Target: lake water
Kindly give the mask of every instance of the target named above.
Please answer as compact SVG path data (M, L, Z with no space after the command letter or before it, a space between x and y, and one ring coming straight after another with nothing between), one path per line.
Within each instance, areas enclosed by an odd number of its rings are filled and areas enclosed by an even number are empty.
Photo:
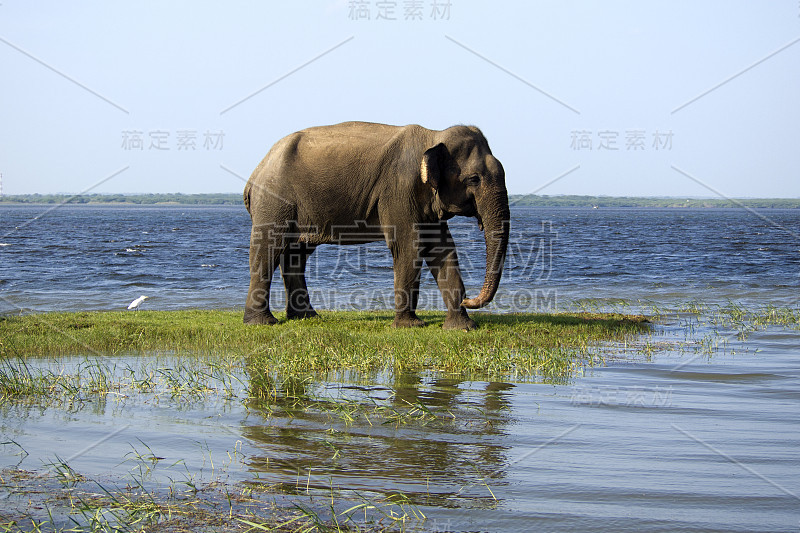
M267 406L229 399L228 385L200 398L178 396L168 390L91 396L69 406L5 403L0 409L1 442L0 465L46 472L57 455L81 474L110 483L122 483L136 463L133 452L164 458L153 462L151 483L188 476L237 484L266 483L278 488L278 503L303 502L323 514L334 491L339 512L364 498L376 502L396 491L428 518L408 522L411 531L800 531L800 330L771 326L740 335L736 329L685 312L687 303L798 306L800 282L800 211L513 209L512 241L501 291L487 312L555 310L581 306L661 311L649 346L607 348L605 366L583 369L560 383L465 381L431 373L340 377L308 385L302 403L286 399ZM0 312L123 308L139 294L149 295L147 309L242 307L246 290L249 220L243 208L131 207L0 207ZM311 258L308 277L314 303L319 309L391 307L392 271L386 246L322 247ZM32 367L86 374L96 364L123 380L163 374L177 364L168 354L97 360L82 357L33 361ZM469 293L477 293L483 278L482 237L472 221L452 224ZM425 306L440 307L430 275L424 278ZM0 507L19 503L10 491L0 491ZM243 372L235 383L247 383Z
M488 312L569 306L574 300L599 299L651 300L668 305L695 299L711 302L735 301L794 305L800 295L800 210L753 211L714 209L691 210L581 209L514 209L508 259L498 298ZM147 309L216 308L243 307L247 289L250 219L244 207L103 207L70 206L58 208L0 206L0 312L12 312L19 308L34 310L124 309L130 301L142 294L150 296ZM321 308L392 308L392 263L386 244L374 243L361 246L322 246L310 257L307 277L314 305ZM478 293L484 277L484 243L474 219L455 218L451 223L469 295ZM424 275L422 305L434 308L442 306L432 276ZM282 282L277 278L273 286L275 298L283 299Z

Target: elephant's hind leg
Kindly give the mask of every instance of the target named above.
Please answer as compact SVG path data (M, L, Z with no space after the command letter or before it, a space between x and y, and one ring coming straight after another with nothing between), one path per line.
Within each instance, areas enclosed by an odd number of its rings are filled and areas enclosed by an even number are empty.
M286 309L287 319L300 319L316 317L317 315L311 304L306 283L305 271L308 258L317 247L303 242L297 242L289 245L282 256L281 263L281 269L287 296L287 305Z
M271 312L269 302L271 281L273 274L279 263L282 252L283 237L277 225L272 224L254 225L251 231L250 254L250 281L244 313L244 323L253 325L274 324L278 322Z

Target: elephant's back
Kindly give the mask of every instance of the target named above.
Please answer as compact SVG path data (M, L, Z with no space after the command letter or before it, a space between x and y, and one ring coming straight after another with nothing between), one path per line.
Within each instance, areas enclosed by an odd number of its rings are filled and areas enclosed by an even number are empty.
M309 128L290 134L277 142L258 166L251 177L251 204L264 201L271 205L276 197L284 199L297 207L298 214L307 213L311 218L338 223L349 216L364 220L372 215L382 190L388 187L397 189L398 165L408 160L409 170L401 173L411 175L418 169L419 162L403 156L404 152L417 153L415 149L407 149L416 144L412 139L425 135L427 130L418 126L395 126L364 122L347 122L334 125Z
M417 125L398 126L367 122L352 121L333 125L311 127L288 135L276 142L259 166L265 170L274 169L278 166L282 171L302 167L316 172L322 168L341 167L352 167L360 162L368 166L370 162L379 161L386 151L400 139L408 137L419 137L431 132Z
M305 133L309 135L324 138L329 136L335 138L367 139L378 140L382 138L390 138L405 126L386 125L388 124L357 121L350 121L337 124L312 127L302 130L297 133Z
M347 122L335 125L314 127L296 132L299 136L298 149L299 154L310 159L321 158L325 159L327 163L340 159L344 161L350 161L364 157L377 157L384 147L388 143L402 131L402 127L374 123L360 122Z

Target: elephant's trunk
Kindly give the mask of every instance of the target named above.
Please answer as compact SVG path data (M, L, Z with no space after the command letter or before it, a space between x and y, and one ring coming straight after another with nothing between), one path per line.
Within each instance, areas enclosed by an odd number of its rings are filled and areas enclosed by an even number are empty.
M510 214L508 204L507 194L504 189L489 205L478 204L479 215L483 222L486 246L486 266L485 279L480 292L477 297L464 299L461 305L470 309L478 309L490 303L494 297L498 288L501 277L509 239L509 226Z

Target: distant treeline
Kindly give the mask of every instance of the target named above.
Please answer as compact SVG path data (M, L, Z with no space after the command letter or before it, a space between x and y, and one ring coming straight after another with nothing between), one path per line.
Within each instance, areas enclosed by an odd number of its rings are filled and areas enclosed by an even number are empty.
M555 207L618 208L625 207L648 208L751 208L800 208L800 198L790 199L733 199L715 198L711 199L697 198L651 197L617 197L564 195L566 196L510 195L510 203L514 206L537 207Z
M77 204L128 204L145 205L168 204L193 205L243 205L243 198L241 193L184 194L176 193L167 193L165 194L95 194L77 195L55 194L39 194L9 195L0 197L0 203L49 204L60 204L64 203Z
M652 208L773 208L800 208L800 198L792 199L724 199L682 198L581 196L571 195L559 196L533 195L510 195L511 206L534 207L571 207L600 208L623 207ZM39 204L92 204L175 205L243 205L242 195L238 193L192 194L169 193L171 194L89 194L85 195L43 194L9 195L0 197L0 203Z

